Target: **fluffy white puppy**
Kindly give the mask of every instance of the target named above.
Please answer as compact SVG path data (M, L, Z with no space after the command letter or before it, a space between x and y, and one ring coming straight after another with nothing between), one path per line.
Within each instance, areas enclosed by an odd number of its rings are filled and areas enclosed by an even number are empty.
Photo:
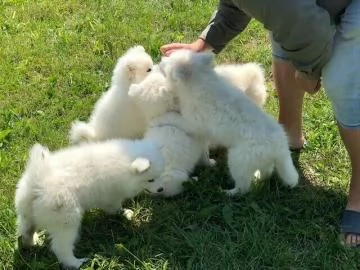
M79 259L74 256L73 249L80 227L83 213L90 208L100 208L110 213L122 210L122 204L126 199L133 198L144 190L152 192L163 192L162 183L157 179L164 169L164 161L158 145L144 140L121 140L111 140L99 143L87 143L63 149L52 153L46 148L38 144L33 146L26 169L18 183L15 196L15 204L17 216L17 226L24 246L32 246L35 230L46 229L52 238L52 249L58 259L64 266L78 268L87 259Z
M159 176L164 188L163 192L156 194L168 197L179 195L183 190L183 183L191 180L189 176L193 171L195 167L202 158L206 150L206 145L203 139L190 132L188 125L179 112L170 112L156 118L150 122L149 128L145 134L145 138L162 145L162 153L164 157L166 166L164 172ZM215 161L209 159L208 165L214 165Z
M128 94L129 98L142 112L145 118L146 126L155 118L163 115L168 112L176 111L179 112L180 108L179 109L178 99L174 91L166 86L166 80L164 76L160 70L158 65L155 65L150 73L145 79L138 83L133 83L129 88Z
M164 191L158 194L168 197L180 194L183 190L183 183L190 180L189 176L198 162L205 153L205 141L199 137L191 133L187 123L179 113L178 102L174 92L170 89L165 87L165 78L160 72L154 69L149 76L140 83L131 85L129 95L145 113L148 124L148 129L144 136L145 140L149 140L161 145L164 158L166 164L164 172L159 176L164 186ZM207 164L214 164L214 161L209 160Z
M267 95L267 90L266 88L264 71L260 65L256 63L247 63L245 64L220 64L215 66L214 69L216 73L235 86L234 90L242 91L257 105L262 108L266 101ZM212 140L209 143L209 147L212 149L216 149L220 144Z
M87 141L102 140L116 138L142 138L146 128L143 115L135 104L129 99L127 94L129 89L130 84L139 82L145 78L153 68L153 61L142 46L135 46L126 51L124 55L119 58L113 72L111 87L101 97L96 103L89 122L75 121L72 124L69 137L71 143L77 143L81 141Z
M271 117L264 112L256 105L241 91L234 90L234 86L216 74L213 68L214 55L210 53L196 53L184 50L175 52L169 57L162 60L159 67L164 73L170 88L174 89L179 98L181 113L196 133L202 136L207 136L228 149L228 165L232 176L235 182L235 187L227 191L230 196L239 192L243 194L249 191L254 173L258 170L264 175L268 173L275 167L284 184L294 188L298 183L298 174L293 164L288 145L287 137L282 127Z
M224 64L216 65L214 69L215 69L216 73L227 80L235 86L242 91L256 104L261 108L265 104L267 96L267 91L265 81L265 77L263 68L257 63L247 63L243 64Z

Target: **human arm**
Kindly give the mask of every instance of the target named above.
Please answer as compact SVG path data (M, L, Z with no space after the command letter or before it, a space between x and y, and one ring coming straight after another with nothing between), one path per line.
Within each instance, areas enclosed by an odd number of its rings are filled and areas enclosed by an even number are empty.
M191 43L172 43L164 45L159 49L163 55L170 55L174 51L180 49L187 49L198 52L209 50L218 53L225 47L227 43L246 28L251 18L232 4L232 1L226 0L221 0L218 7L218 10L214 12L206 28L203 30L198 39Z

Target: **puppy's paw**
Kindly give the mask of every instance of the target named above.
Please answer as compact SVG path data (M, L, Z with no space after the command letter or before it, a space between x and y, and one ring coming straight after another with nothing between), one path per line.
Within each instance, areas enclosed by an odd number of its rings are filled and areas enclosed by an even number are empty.
M283 183L290 188L293 188L297 186L299 182L299 176L298 172L294 169L291 173L289 173L287 177L283 179Z
M191 177L191 181L192 180L196 182L200 179L199 178L198 176L195 176Z
M89 262L89 258L82 258L76 259L76 258L74 259L70 262L65 263L63 264L65 268L70 269L79 269L81 265L87 262L88 260Z
M215 167L217 162L216 161L215 159L209 159L208 162L207 166L208 165L210 167Z
M231 197L237 195L239 192L239 188L232 188L234 189L229 189L223 190L226 194L227 195Z
M255 179L261 179L262 176L260 170L256 170L258 171L255 171L254 175Z
M122 213L124 217L128 220L131 220L133 218L134 214L134 212L132 210L128 209L123 209L123 213Z
M297 186L299 182L298 178L295 178L297 179L293 179L290 183L290 181L286 182L286 184L289 188L293 188Z
M91 259L84 257L86 258L80 258L79 260L82 264L87 262Z
M33 241L34 245L38 245L39 246L44 244L44 239L45 238L41 237L44 233L43 231L42 234L40 234L37 232L35 232L33 236Z
M24 249L30 248L35 245L37 245L39 246L43 244L43 242L40 236L37 232L32 233L34 234L28 234L19 236L18 241L18 247L21 248L26 248Z

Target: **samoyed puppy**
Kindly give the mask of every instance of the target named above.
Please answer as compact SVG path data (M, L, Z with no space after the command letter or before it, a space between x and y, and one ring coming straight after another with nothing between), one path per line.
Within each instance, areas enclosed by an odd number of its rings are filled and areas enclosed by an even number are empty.
M18 183L15 196L15 205L17 216L17 226L24 246L32 246L35 230L46 229L52 238L52 249L58 259L64 266L78 268L86 259L77 259L73 253L74 244L78 236L82 217L85 211L92 208L100 208L109 213L115 213L122 208L124 200L132 198L145 190L156 193L164 191L159 177L164 170L164 161L159 146L152 142L144 140L134 140L121 139L102 142L85 143L60 150L56 152L52 152L37 143L30 152L30 157L26 169Z
M214 67L216 73L227 80L235 86L242 91L256 104L261 108L265 104L267 97L267 90L265 80L264 70L260 65L256 63L250 62L251 63L239 64L219 64Z
M164 191L158 194L167 197L175 196L183 191L183 183L190 180L189 176L193 171L195 166L201 159L206 160L208 165L214 165L216 162L202 156L206 154L206 147L205 140L195 134L191 133L188 125L184 118L180 115L178 101L173 90L165 87L165 77L155 67L150 75L138 84L134 84L130 86L129 95L143 111L147 120L148 128L144 136L145 139L161 145L163 154L165 161L165 171L159 176L163 183Z
M174 52L170 57L163 58L160 64L160 68L165 75L169 87L173 89L179 98L180 110L182 115L192 128L194 132L202 136L207 136L228 149L228 166L235 183L235 188L226 191L230 195L249 192L254 173L259 170L263 176L269 173L275 167L284 184L290 187L297 186L299 176L293 164L288 145L287 137L281 125L256 105L241 91L236 91L233 85L217 74L213 68L214 55L210 53L196 53L184 50Z
M96 103L88 123L76 120L72 124L69 136L72 144L82 141L91 141L118 138L142 138L146 128L143 116L138 107L129 99L127 94L129 89L130 84L139 82L145 78L152 69L153 65L152 58L145 51L144 47L140 46L134 46L126 51L124 55L119 58L113 72L111 86L100 98Z
M234 90L243 91L250 99L252 101L261 108L263 107L266 101L267 97L267 89L266 87L264 70L262 68L258 63L251 63L239 64L220 64L215 66L214 69L216 73L235 86ZM214 141L209 141L209 148L214 149L218 148L220 144Z

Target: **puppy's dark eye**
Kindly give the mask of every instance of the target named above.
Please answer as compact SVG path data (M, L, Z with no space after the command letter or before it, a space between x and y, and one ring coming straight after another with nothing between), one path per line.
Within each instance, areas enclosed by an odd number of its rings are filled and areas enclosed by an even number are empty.
M155 179L151 179L147 181L150 183L155 181L153 180Z
M147 72L151 72L152 69L150 67L147 71Z

